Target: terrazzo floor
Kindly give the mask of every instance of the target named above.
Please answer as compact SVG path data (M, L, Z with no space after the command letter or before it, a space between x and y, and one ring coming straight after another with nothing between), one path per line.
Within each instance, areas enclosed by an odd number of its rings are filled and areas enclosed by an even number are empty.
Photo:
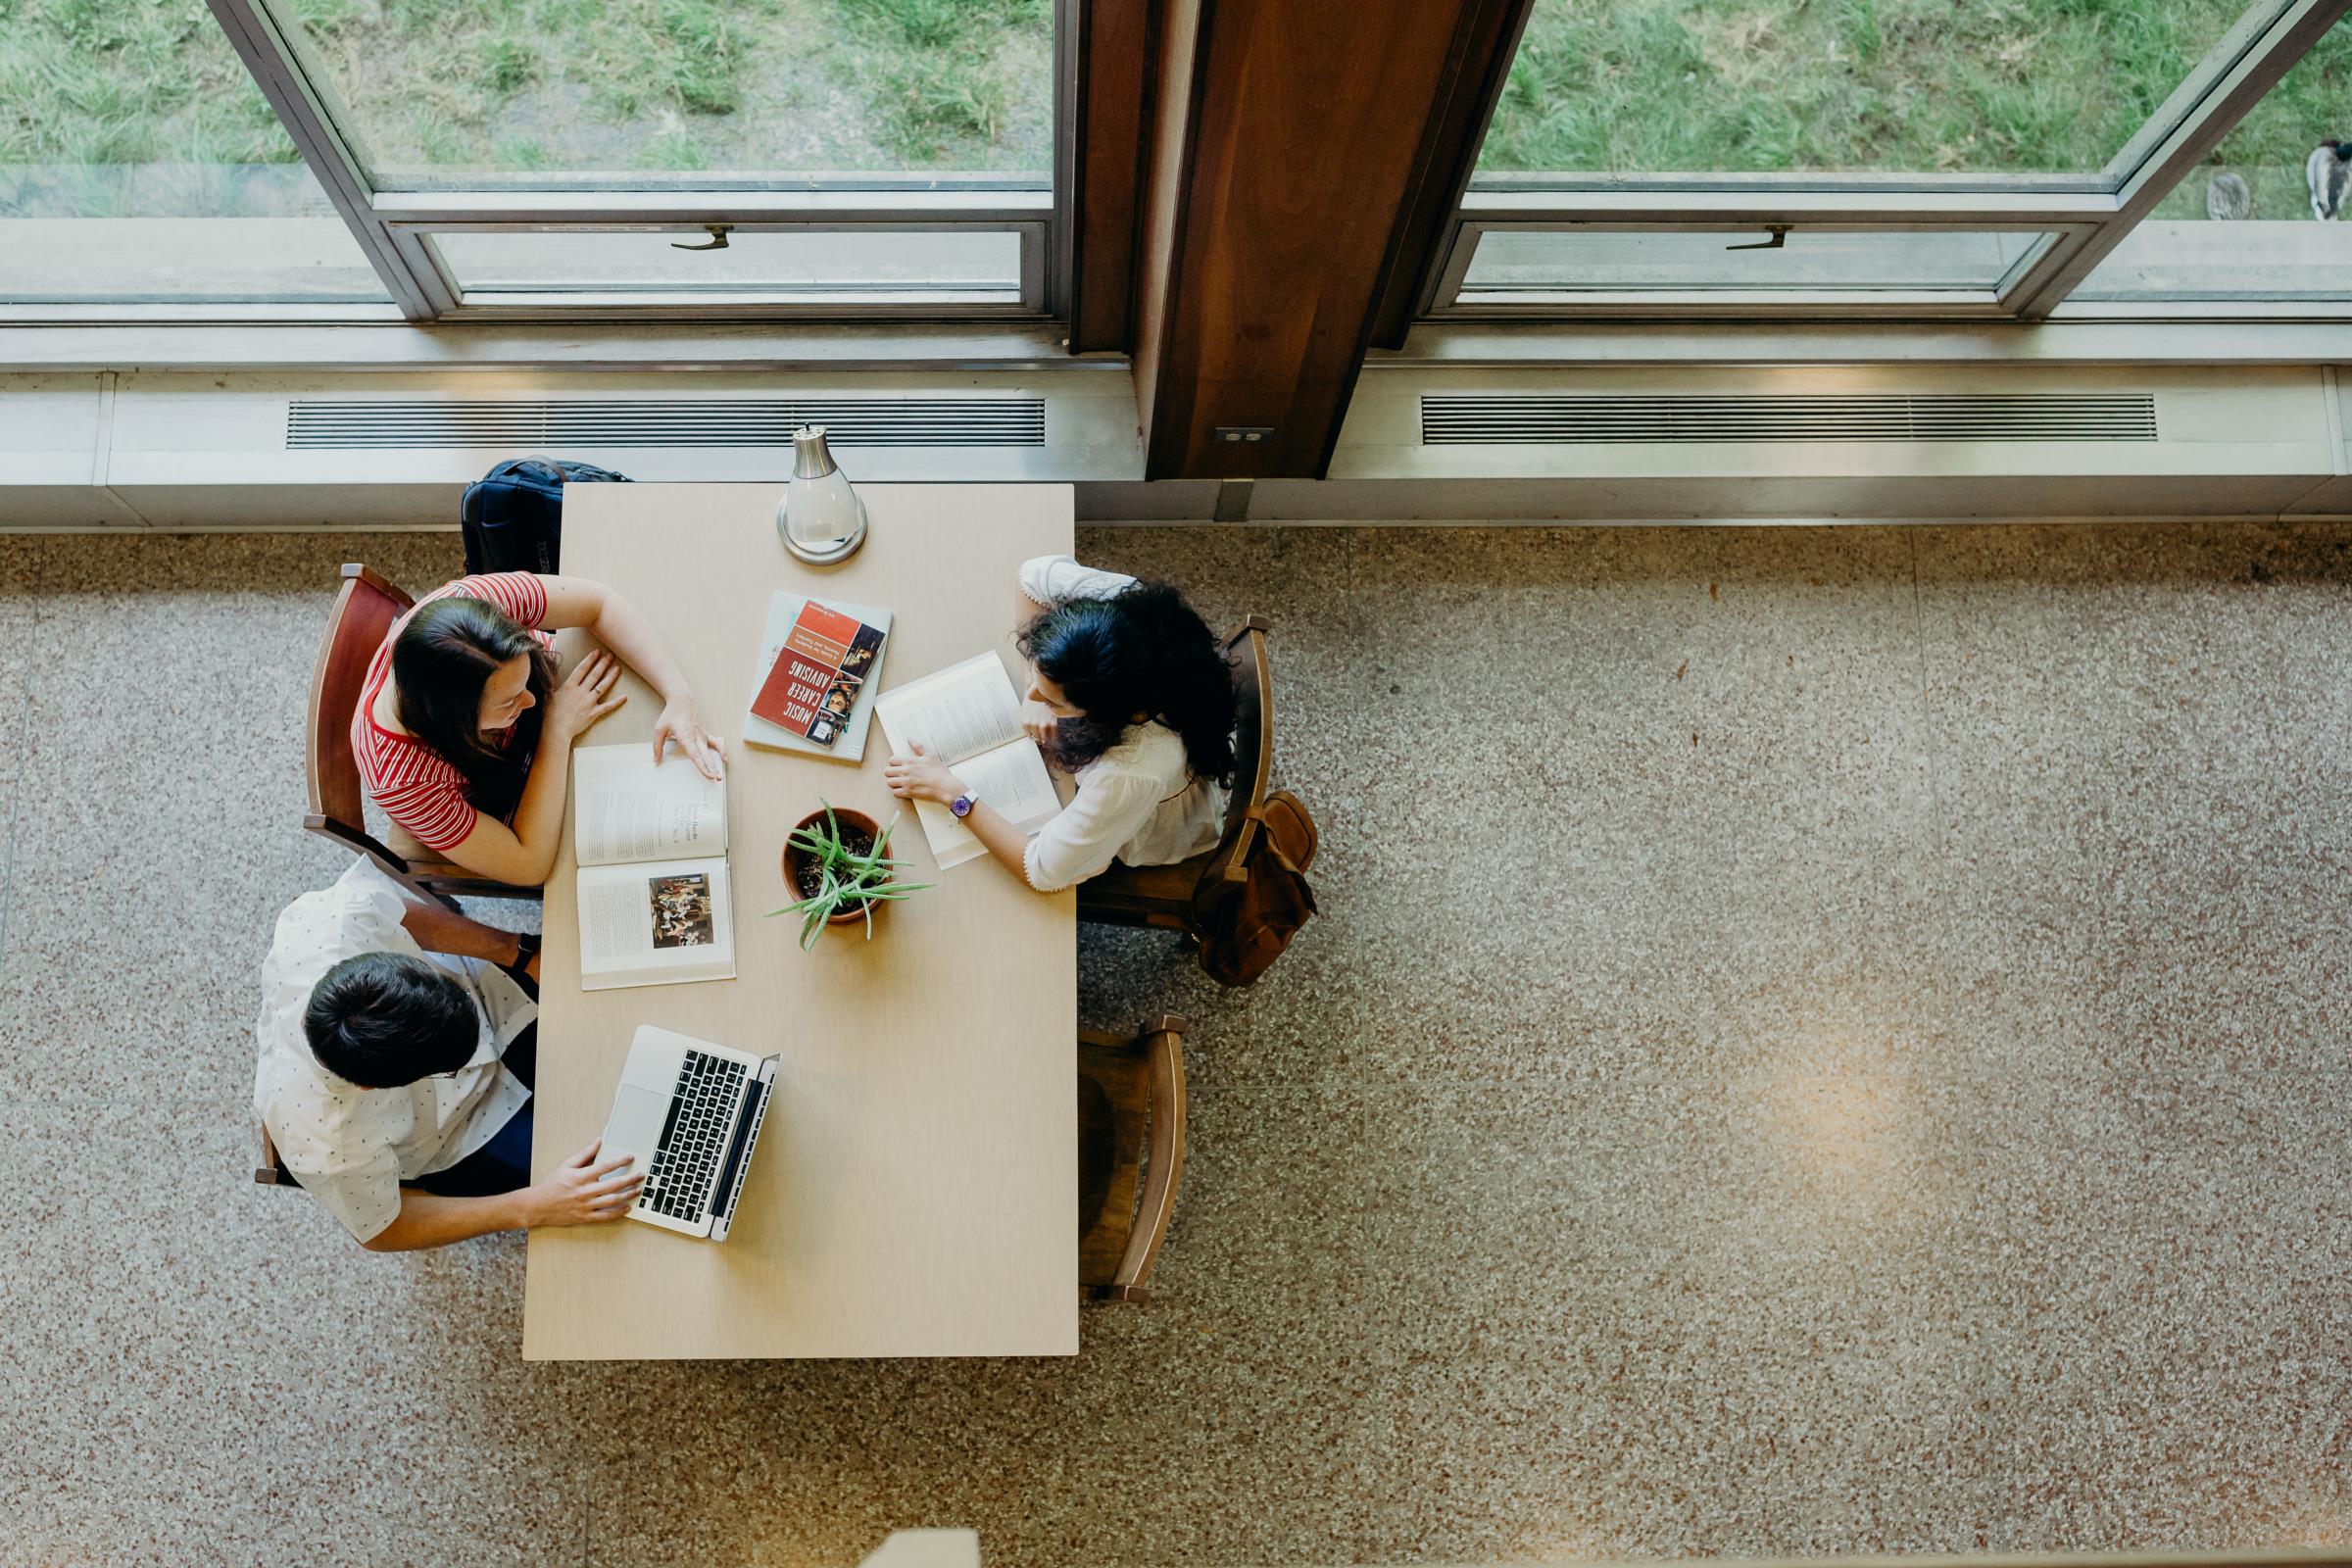
M1081 536L1093 561L1184 583L1213 621L1270 614L1281 729L1277 773L1322 819L1321 918L1255 992L1220 994L1154 935L1083 933L1081 1016L1110 1027L1170 1007L1193 1019L1191 1161L1150 1306L1090 1310L1071 1362L525 1366L519 1358L522 1248L511 1237L403 1258L364 1254L299 1195L252 1187L247 1105L257 967L275 909L339 867L298 830L300 704L335 564L361 558L413 585L455 569L455 536L0 537L0 1094L16 1193L0 1215L0 1563L854 1564L894 1526L976 1526L991 1565L1327 1563L2352 1544L2352 531L2323 526L1900 529L1103 529Z

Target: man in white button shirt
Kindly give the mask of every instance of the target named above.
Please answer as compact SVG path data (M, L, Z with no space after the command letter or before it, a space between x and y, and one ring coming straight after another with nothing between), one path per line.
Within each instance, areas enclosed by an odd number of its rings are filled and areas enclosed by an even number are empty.
M371 863L360 858L333 886L295 901L281 915L265 968L255 1102L285 1168L369 1250L401 1250L435 1247L501 1230L603 1221L621 1217L635 1200L639 1180L621 1174L627 1158L599 1162L593 1142L539 1184L530 1184L531 1080L536 1061L536 942L477 923L440 906L413 903Z

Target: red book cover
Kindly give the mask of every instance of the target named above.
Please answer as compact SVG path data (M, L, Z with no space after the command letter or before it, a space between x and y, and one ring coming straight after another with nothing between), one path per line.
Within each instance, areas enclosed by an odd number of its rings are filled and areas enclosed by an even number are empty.
M851 712L881 634L852 617L812 601L805 604L750 710L756 715L826 748L834 744Z

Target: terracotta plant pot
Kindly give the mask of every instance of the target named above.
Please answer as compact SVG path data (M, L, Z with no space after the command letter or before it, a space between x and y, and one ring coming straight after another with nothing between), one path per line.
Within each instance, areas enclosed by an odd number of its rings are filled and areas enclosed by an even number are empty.
M788 840L782 856L782 870L788 896L796 902L813 895L802 885L802 867L814 861L814 857L791 844ZM849 808L833 808L831 816L845 837L860 833L870 842L881 834L880 824L865 814ZM861 924L865 918L865 906L859 904L828 917L826 925ZM820 808L795 823L794 833L824 824L827 813ZM887 900L871 906L877 914L887 906Z

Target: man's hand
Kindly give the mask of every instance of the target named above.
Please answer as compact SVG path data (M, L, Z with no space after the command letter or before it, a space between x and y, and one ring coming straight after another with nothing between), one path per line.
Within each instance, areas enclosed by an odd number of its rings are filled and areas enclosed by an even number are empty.
M526 1229L606 1222L623 1217L634 1202L643 1184L642 1175L613 1175L632 1163L628 1155L599 1161L601 1138L579 1151L543 1182L533 1185L521 1194Z
M721 777L722 762L719 749L707 734L697 706L692 696L682 696L667 703L659 716L653 734L654 757L658 765L662 759L666 743L675 739L684 754L706 778L715 781Z
M540 984L541 952L533 951L523 971L533 985Z
M611 654L601 650L588 654L550 696L544 727L557 744L565 745L625 703L625 695L611 695L621 669L619 663Z
M893 795L906 800L930 800L943 804L949 803L967 791L949 768L927 753L919 740L910 743L911 756L893 756L885 765L885 782Z

